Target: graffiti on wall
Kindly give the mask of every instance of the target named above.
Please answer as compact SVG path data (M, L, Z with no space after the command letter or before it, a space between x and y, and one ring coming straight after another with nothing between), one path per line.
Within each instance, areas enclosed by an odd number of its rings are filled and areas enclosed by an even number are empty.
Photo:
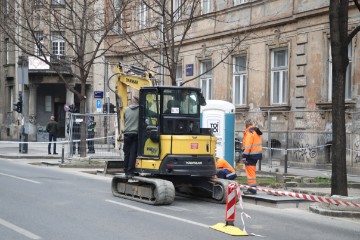
M308 144L305 144L298 142L299 143L295 143L294 146L295 150L293 151L295 159L298 161L303 161L308 162L317 158L318 152L317 154L317 149L313 147Z
M29 116L29 123L34 124L36 123L36 119L37 119L36 115L33 114Z
M312 146L308 143L311 139L311 135L310 137L307 133L301 132L296 132L293 137L294 139L294 143L293 148L295 149L291 152L293 152L294 160L308 162L316 160L318 154L317 149L316 147Z
M40 142L44 142L48 141L48 133L46 131L46 126L37 126L37 141Z

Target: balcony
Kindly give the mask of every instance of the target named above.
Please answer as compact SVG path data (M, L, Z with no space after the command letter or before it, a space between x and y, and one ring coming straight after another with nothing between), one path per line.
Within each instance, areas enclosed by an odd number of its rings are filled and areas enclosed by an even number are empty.
M59 72L65 74L70 74L72 73L71 64L71 58L64 56L48 56L46 57L47 59L50 63L50 65L48 64L44 61L36 57L29 56L28 58L29 68L29 72L32 73L48 73Z

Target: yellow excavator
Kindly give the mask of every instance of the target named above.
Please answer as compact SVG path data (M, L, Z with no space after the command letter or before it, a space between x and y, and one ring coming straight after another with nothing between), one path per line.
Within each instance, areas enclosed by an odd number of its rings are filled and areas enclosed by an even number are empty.
M114 196L154 205L167 205L172 203L176 195L190 195L220 203L224 203L226 199L226 191L229 181L222 179L214 178L216 171L216 161L215 156L216 138L212 133L211 129L200 127L200 106L205 105L205 100L199 88L172 86L156 86L156 82L148 71L139 67L119 65L117 69L117 80L116 84L117 102L120 110L118 116L119 125L123 126L124 111L127 105L128 87L139 90L139 101L138 150L136 164L136 176L130 179L123 174L115 174L112 180L112 192Z

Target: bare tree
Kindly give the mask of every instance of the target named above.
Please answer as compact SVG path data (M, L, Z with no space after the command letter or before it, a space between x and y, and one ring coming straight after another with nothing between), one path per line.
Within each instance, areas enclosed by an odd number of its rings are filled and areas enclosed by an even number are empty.
M360 30L360 25L349 33L348 32L348 22L349 0L334 1L330 0L330 12L329 16L330 22L330 36L331 44L332 66L332 118L333 133L332 150L332 170L331 195L341 195L348 196L347 181L346 156L346 139L345 116L345 92L346 70L349 62L348 55L348 46L352 39ZM360 12L360 6L358 0L353 0L353 1Z
M16 0L4 8L2 8L2 15L6 13L8 17L4 23L0 24L0 28L6 36L19 51L19 55L26 58L31 57L37 58L47 64L51 70L55 72L64 83L66 87L79 99L80 103L79 112L85 114L86 94L86 84L91 73L92 73L95 62L103 56L115 42L108 44L104 44L105 38L111 31L116 31L117 24L121 21L121 16L122 10L119 5L114 5L112 0L107 0L106 8L103 0L63 0L59 1L47 0ZM81 125L81 148L80 156L86 156L86 126L84 120ZM51 40L55 38L60 40L62 44L58 46L51 45ZM75 89L74 84L81 84L80 90ZM122 1L122 7L126 6L126 1ZM66 68L58 66L68 66ZM121 41L120 37L117 41Z
M177 85L176 78L177 72L177 68L179 64L179 56L182 49L193 36L192 29L193 24L199 20L201 9L201 0L185 0L181 1L165 0L144 1L134 1L132 6L127 9L134 13L136 20L132 22L132 25L124 24L121 34L129 42L131 47L119 55L133 56L134 61L146 68L149 66L144 65L144 59L149 59L158 70L158 74L162 80L164 76L170 77L171 85ZM222 55L226 56L220 62L213 64L212 68L206 71L210 71L225 60L242 41L247 37L249 33L243 33L241 38L239 33L235 38L237 39L232 43L230 48ZM196 76L181 83L183 85L200 77ZM211 21L218 21L215 16L208 19ZM134 31L134 29L142 29L139 31Z

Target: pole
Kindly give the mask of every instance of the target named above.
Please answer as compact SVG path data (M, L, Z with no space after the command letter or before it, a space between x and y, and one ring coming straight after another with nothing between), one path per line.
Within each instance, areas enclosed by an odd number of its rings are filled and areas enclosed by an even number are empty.
M110 110L110 103L109 88L108 84L105 84L105 96L107 107L107 118L105 122L106 139L107 147L107 151L110 152L110 142L108 138L107 138L110 134L108 130L110 127L110 122L109 118ZM109 81L111 79L109 78L108 77L108 62L105 62L105 81Z
M286 143L285 156L284 171L284 173L287 173L288 157L288 130L286 133Z
M272 168L272 164L271 147L271 117L270 113L271 114L270 110L268 110L268 162L269 168Z
M64 164L64 143L62 143L62 151L61 160L61 164Z
M163 12L161 17L160 38L160 85L164 85L164 65L163 46L164 38L163 40L164 23L164 15L165 13Z

